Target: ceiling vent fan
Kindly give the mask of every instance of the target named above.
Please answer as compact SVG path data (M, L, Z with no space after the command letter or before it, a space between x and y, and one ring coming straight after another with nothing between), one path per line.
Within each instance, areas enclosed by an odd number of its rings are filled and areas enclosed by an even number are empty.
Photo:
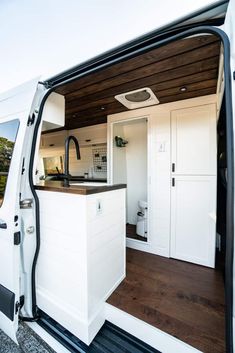
M152 105L159 104L159 101L151 89L147 87L146 87L144 88L143 88L128 92L120 94L115 96L115 99L119 101L122 104L129 109L135 109Z

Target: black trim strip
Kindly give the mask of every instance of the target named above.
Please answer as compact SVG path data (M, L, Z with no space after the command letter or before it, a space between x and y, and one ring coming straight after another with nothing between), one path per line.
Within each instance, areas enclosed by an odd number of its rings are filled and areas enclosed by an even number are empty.
M4 287L4 286L0 284L0 311L8 318L12 321L14 321L15 309L15 294L8 289Z
M111 59L108 52L107 58L103 57L99 60L90 69L90 62L87 63L88 67L84 65L80 67L79 72L76 71L73 76L64 80L61 76L59 83L53 83L54 86L47 91L41 103L34 132L33 143L31 154L29 171L30 187L35 198L36 214L37 248L34 260L32 272L32 288L34 313L36 313L35 269L40 246L40 233L39 210L39 201L33 185L33 165L37 136L38 130L41 120L45 102L50 93L60 86L78 79L82 77L118 62L121 62L131 57L134 57L151 49L161 47L174 41L179 40L194 34L207 33L214 34L220 38L224 47L224 63L225 85L226 124L227 136L227 191L228 195L227 200L227 216L226 253L225 276L226 316L226 337L227 353L233 353L233 276L234 222L234 157L233 124L231 85L230 52L230 45L228 37L223 31L218 28L207 26L199 26L201 27L192 28L159 41L155 43L147 44L143 41L140 47L132 52L131 48L123 54L123 52L116 54L115 58Z
M49 316L43 312L44 311L39 310L40 318L37 322L40 326L72 353L105 353L109 352L144 353L160 353L159 351L132 335L107 321L106 320L104 324L92 342L89 346L84 343Z

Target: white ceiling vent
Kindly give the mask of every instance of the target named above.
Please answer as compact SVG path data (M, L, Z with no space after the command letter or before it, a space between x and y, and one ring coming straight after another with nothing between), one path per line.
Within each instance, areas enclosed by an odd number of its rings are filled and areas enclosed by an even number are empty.
M129 109L135 109L137 108L159 104L159 101L150 88L145 87L137 90L132 91L117 95L115 97L117 100Z

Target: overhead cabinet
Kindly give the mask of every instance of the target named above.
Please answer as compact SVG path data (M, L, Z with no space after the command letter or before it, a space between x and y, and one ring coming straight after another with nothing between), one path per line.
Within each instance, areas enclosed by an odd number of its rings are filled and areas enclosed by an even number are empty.
M43 148L64 147L66 136L72 135L76 137L79 141L79 145L83 147L88 146L99 144L107 144L107 124L98 124L100 125L90 126L73 130L65 130L44 134L42 135L40 147ZM73 148L73 145L70 146Z
M107 124L100 124L98 125L90 126L69 131L69 135L73 135L74 136L78 139L80 146L84 146L98 144L102 144L107 143Z
M40 148L48 148L59 147L63 148L65 143L65 140L67 136L67 131L65 130L60 131L46 134L43 134L41 138Z

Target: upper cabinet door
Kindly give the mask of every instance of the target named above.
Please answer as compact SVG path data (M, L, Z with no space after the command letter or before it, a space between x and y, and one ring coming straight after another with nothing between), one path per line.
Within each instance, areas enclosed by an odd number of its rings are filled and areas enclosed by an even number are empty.
M173 167L172 171L180 175L216 175L216 105L214 104L200 106L176 110L171 112L172 134L172 161Z
M19 203L20 197L20 187L23 159L26 153L30 153L30 148L26 149L26 141L30 141L31 128L27 124L31 106L36 90L38 80L34 80L0 96L0 329L4 331L9 337L16 342L16 333L18 326L18 317L20 302L20 265L21 243L22 238L21 229L20 207Z

